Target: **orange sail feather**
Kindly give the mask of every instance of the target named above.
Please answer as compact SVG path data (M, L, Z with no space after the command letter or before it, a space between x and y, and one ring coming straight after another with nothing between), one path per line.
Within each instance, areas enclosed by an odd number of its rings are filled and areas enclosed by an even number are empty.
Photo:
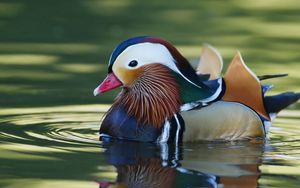
M270 119L269 115L266 111L263 101L263 98L261 86L259 80L255 74L246 66L242 58L240 53L238 52L233 59L226 72L224 78L226 86L226 90L224 95L222 99L225 101L229 101L238 102L248 106L257 112L265 118Z

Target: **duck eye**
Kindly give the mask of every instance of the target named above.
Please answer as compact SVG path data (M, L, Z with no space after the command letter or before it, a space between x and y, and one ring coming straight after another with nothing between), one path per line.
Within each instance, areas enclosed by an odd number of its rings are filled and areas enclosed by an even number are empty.
M128 65L131 67L134 67L138 65L138 62L135 60L131 60L133 61L130 61Z

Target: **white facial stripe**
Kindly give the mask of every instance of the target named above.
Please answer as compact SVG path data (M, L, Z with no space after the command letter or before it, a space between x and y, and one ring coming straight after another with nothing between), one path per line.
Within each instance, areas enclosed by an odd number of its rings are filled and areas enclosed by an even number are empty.
M116 59L114 65L119 64L129 69L132 69L132 67L129 67L128 64L130 61L134 60L138 61L138 67L153 63L160 63L169 67L175 71L174 66L174 60L172 56L169 52L166 47L160 44L152 43L140 43L127 47Z
M179 70L175 64L175 61L173 57L167 48L163 45L156 43L151 43L147 42L145 43L141 43L130 46L123 51L116 59L112 68L117 76L116 67L121 67L127 69L135 69L142 66L154 63L159 63L168 67L179 74L185 79L192 84L200 88L201 87L197 85L184 76ZM132 67L128 66L129 62L133 60L135 60L139 63L136 67Z

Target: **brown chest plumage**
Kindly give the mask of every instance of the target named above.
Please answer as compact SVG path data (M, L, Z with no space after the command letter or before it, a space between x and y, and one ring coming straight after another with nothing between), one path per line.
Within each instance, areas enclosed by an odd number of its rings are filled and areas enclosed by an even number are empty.
M129 116L134 116L140 124L150 124L158 128L159 128L163 125L165 120L173 116L174 113L179 112L181 102L178 85L174 77L168 68L163 65L159 64L152 64L143 67L140 74L138 79L129 86L128 87L124 87L122 91L116 99L114 104L113 104L112 108L116 108L121 105L124 106Z

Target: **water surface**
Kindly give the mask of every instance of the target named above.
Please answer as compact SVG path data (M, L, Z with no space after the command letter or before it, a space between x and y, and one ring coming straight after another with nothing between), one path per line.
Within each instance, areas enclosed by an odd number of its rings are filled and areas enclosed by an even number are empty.
M1 122L1 143L0 148L1 154L0 158L1 174L0 187L17 187L44 188L57 186L64 187L88 187L95 188L101 185L105 187L112 185L139 187L233 187L297 187L300 182L300 147L299 110L284 110L271 128L270 139L265 142L252 143L248 142L215 142L185 143L177 146L164 144L159 145L128 142L103 143L98 140L99 123L103 114L109 106L95 105L70 106L41 108L13 108L0 110Z

